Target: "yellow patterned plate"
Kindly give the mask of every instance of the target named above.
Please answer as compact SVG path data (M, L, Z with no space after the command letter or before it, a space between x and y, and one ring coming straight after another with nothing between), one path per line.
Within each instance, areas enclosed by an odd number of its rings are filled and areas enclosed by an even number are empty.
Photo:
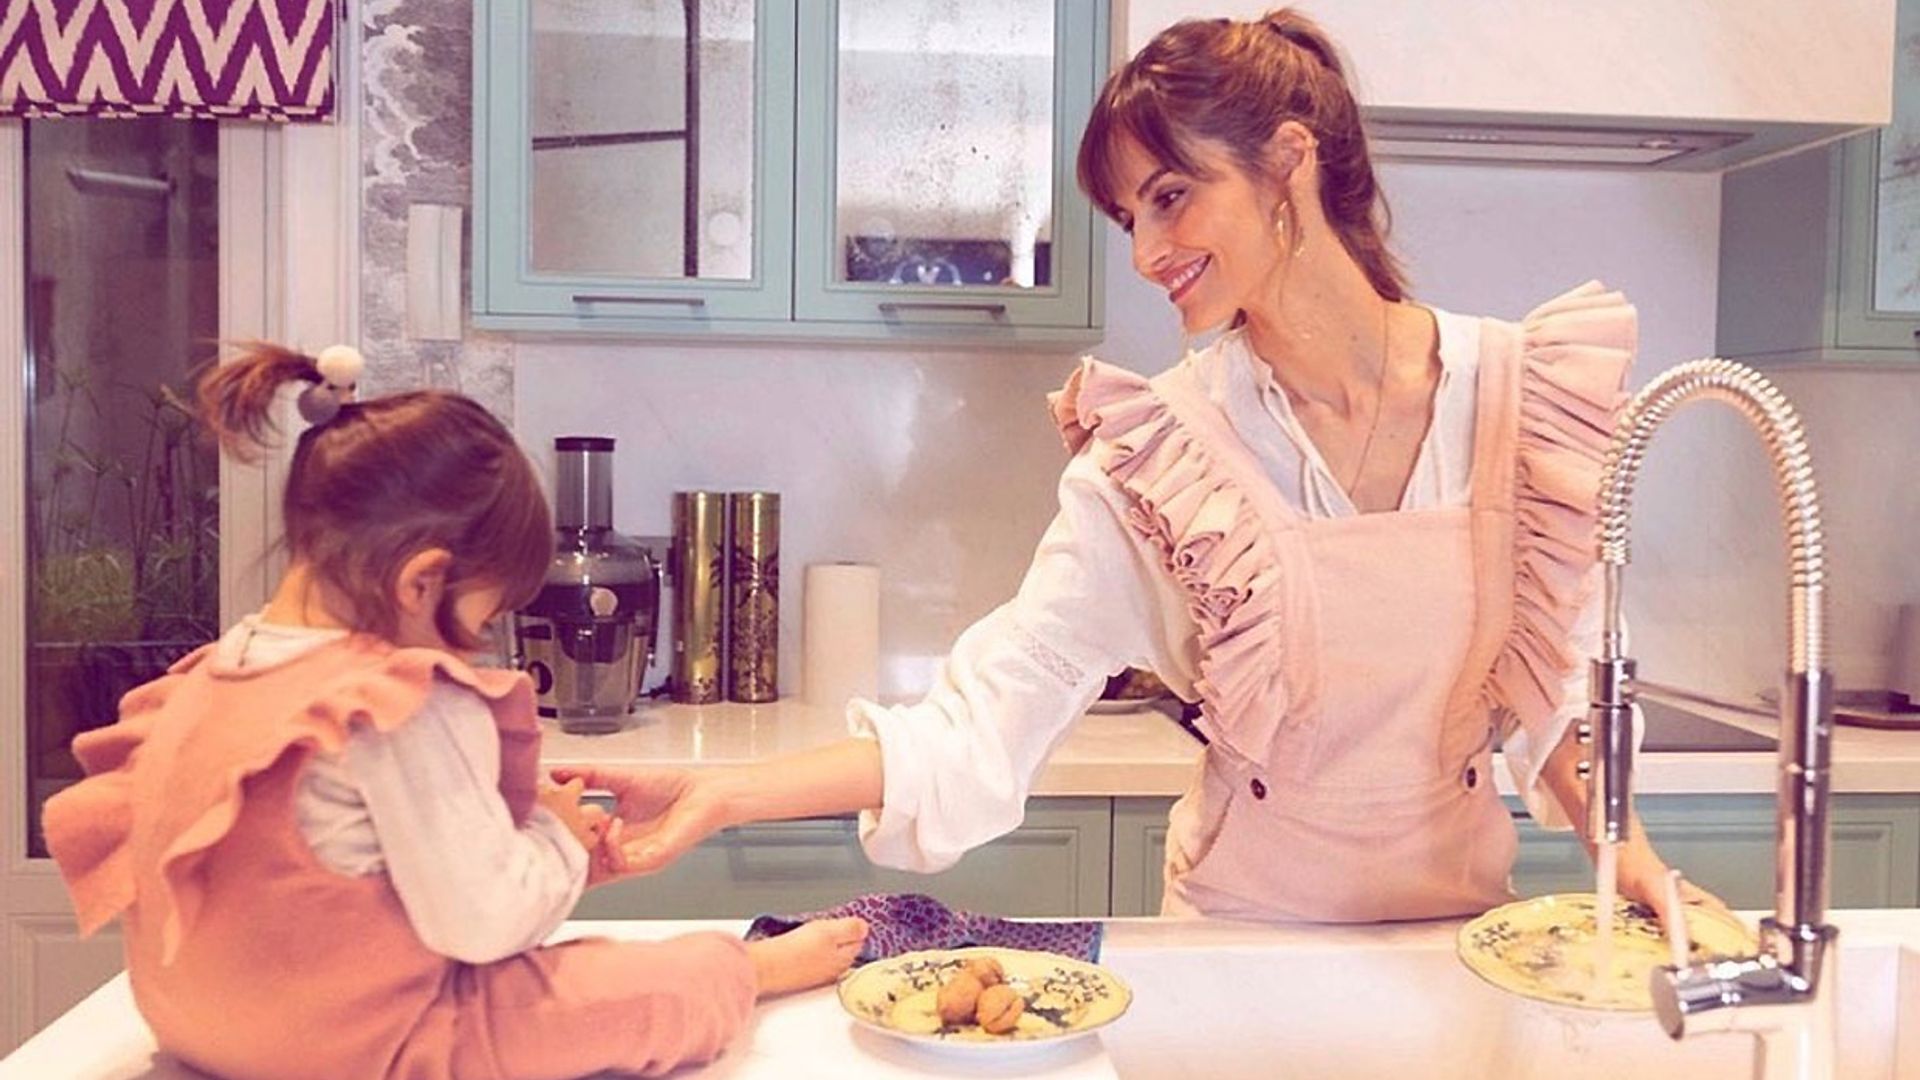
M1052 953L1002 948L978 947L914 952L874 962L848 972L839 982L838 995L843 1008L861 1025L910 1042L944 1047L984 1050L1074 1040L1118 1019L1131 1004L1131 990L1116 975L1096 965ZM1000 962L1008 983L1027 1003L1015 1029L1005 1034L991 1034L973 1023L945 1026L937 1014L936 999L940 986L971 957L988 956Z
M1562 894L1515 902L1490 911L1462 926L1457 941L1459 956L1470 969L1498 988L1533 999L1581 1008L1615 1011L1649 1011L1652 1007L1648 982L1651 971L1672 961L1668 941L1649 909L1624 901L1617 903L1611 969L1606 979L1594 978L1597 899L1593 894ZM1749 955L1757 948L1754 936L1733 916L1696 907L1686 908L1692 962Z

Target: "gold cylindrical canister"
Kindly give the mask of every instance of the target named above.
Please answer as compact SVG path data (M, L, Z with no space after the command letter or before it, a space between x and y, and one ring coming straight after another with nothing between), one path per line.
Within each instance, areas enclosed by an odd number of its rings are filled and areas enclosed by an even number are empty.
M733 701L757 703L774 701L778 695L777 685L780 495L768 492L744 492L729 495L730 574L729 585L728 698Z
M726 586L728 541L726 524L727 496L721 492L685 491L673 495L673 654L669 689L673 702L704 705L725 700L727 688L725 676L727 591Z

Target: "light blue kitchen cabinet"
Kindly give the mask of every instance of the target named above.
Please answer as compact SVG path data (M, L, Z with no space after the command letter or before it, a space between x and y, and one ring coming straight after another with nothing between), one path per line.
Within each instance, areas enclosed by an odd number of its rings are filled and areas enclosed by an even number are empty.
M1920 361L1920 55L1920 0L1899 0L1892 123L1888 128L1728 174L1723 182L1717 351L1724 356L1758 364L1816 362L1884 363Z
M1073 161L1106 56L1106 5L1089 0L954 5L938 0L800 0L795 289L795 319L807 326L869 326L896 337L941 332L1086 331L1098 327L1099 247L1094 214L1075 183Z
M1774 801L1769 795L1649 795L1636 799L1638 810L1663 857L1737 908L1770 909L1773 903ZM1831 906L1838 908L1920 907L1920 795L1840 794L1832 800ZM1114 799L1112 908L1115 915L1153 915L1159 913L1169 798ZM1521 836L1513 874L1516 892L1522 896L1593 891L1593 866L1573 833L1543 831L1528 818L1516 800L1508 799Z
M572 0L481 0L475 7L473 318L479 327L724 339L922 341L946 344L1083 343L1100 337L1103 260L1095 215L1073 179L1074 149L1106 62L1109 0L1004 0L959 6L939 0L654 0L633 4Z
M1169 812L1174 800L1165 798L1132 797L1113 799L1112 914L1116 916L1152 916L1159 915L1164 885L1163 873Z
M869 892L926 892L960 908L1012 916L1150 916L1159 914L1170 797L1035 798L1020 829L966 856L958 866L935 876L876 869L860 849L851 818L775 823L726 830L663 873L604 886L584 896L576 913L581 918L737 917L818 909ZM1774 803L1770 795L1651 795L1637 799L1638 809L1663 857L1737 908L1769 910L1773 902ZM1843 794L1832 797L1831 904L1834 908L1920 907L1920 795ZM1592 865L1573 833L1543 831L1509 798L1520 834L1513 882L1519 896L1593 890Z
M1648 833L1665 860L1737 908L1770 910L1774 902L1775 810L1771 795L1660 795L1635 800ZM1838 794L1831 800L1830 905L1836 908L1910 907L1920 905L1920 795ZM1514 871L1515 890L1522 896L1593 889L1593 865L1575 837L1569 832L1548 833L1519 813L1520 849Z
M967 854L958 865L940 874L924 875L877 868L860 847L853 818L837 818L760 824L723 831L661 873L612 883L585 894L575 911L576 918L736 918L768 913L797 913L829 907L859 895L880 892L922 892L960 909L1007 916L1106 916L1109 906L1110 799L1102 798L1053 798L1033 800L1024 823L1016 831Z
M671 0L624 4L559 0L483 0L475 4L474 109L473 318L477 325L501 328L710 331L714 326L787 320L791 304L795 0L753 0L745 4Z

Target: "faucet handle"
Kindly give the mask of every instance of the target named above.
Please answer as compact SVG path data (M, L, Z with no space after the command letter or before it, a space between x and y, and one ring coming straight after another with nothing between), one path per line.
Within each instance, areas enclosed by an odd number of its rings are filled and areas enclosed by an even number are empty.
M1650 973L1649 983L1655 1014L1664 1030L1676 1040L1691 1034L1738 1030L1759 1032L1782 1026L1788 1019L1778 1006L1833 1006L1833 953L1839 933L1832 926L1785 928L1768 918L1762 921L1761 950L1756 956L1713 960L1688 966L1663 966Z
M1633 755L1633 682L1636 662L1624 655L1595 658L1589 664L1590 705L1577 736L1590 749L1585 756L1588 803L1587 839L1595 844L1621 842L1629 836Z
M1669 1038L1678 1040L1690 1034L1737 1030L1742 1022L1753 1022L1740 1014L1739 1006L1792 1004L1806 994L1772 956L1763 955L1752 957L1720 960L1683 967L1660 967L1651 972L1648 983L1656 1017Z

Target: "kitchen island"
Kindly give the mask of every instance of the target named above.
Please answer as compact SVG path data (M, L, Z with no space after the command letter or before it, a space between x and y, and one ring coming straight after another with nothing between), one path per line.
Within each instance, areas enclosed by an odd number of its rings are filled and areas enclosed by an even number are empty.
M718 1062L676 1074L684 1077L792 1080L939 1077L1125 1078L1233 1080L1284 1077L1603 1078L1687 1076L1690 1080L1746 1080L1751 1039L1721 1034L1673 1044L1648 1015L1594 1013L1522 1001L1481 982L1453 956L1454 920L1355 927L1260 925L1208 919L1111 920L1101 962L1128 981L1136 996L1129 1012L1094 1038L1005 1057L924 1050L857 1027L828 987L769 1002ZM1834 912L1842 934L1837 998L1841 1052L1837 1076L1865 1080L1920 1080L1920 910ZM187 1080L201 1075L156 1052L121 974L0 1063L3 1080ZM741 932L742 922L661 922L569 923L558 938L594 934L649 940L705 928ZM290 1033L295 1042L319 1033Z

